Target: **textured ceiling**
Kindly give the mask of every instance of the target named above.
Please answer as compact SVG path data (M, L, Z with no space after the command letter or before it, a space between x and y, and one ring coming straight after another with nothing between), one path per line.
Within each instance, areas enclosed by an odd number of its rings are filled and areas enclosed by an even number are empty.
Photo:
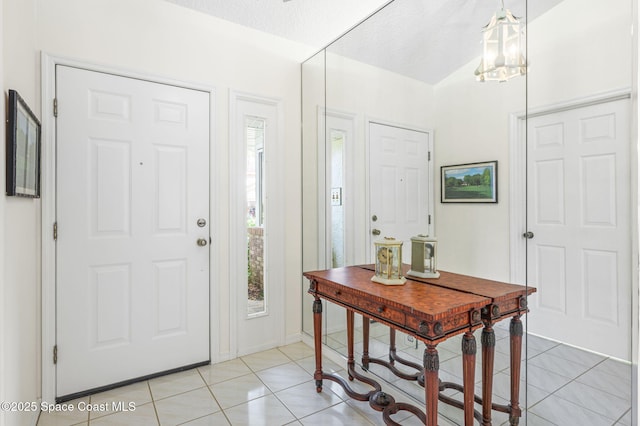
M500 0L396 0L392 2L383 0L166 0L173 3L200 11L227 20L309 45L310 54L331 43L330 50L338 54L433 84L438 82L457 69L475 58L479 59L481 50L480 39L481 29L501 4ZM505 0L505 8L509 9L517 16L526 16L528 23L563 0ZM360 25L355 25L383 6L383 8ZM336 39L349 30L346 36Z
M231 0L166 0L172 3L197 10L223 19L309 45L312 53L315 53L385 4L391 0Z
M457 69L475 59L479 61L481 53L481 30L489 21L500 3L496 0L396 0L330 46L332 52L432 84L436 84ZM510 9L514 15L530 22L563 0L506 0L505 8Z

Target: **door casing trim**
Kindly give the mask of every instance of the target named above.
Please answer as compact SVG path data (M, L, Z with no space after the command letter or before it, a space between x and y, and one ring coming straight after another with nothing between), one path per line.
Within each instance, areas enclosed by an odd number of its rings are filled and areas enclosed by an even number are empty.
M196 83L180 81L102 64L93 63L57 56L41 52L41 120L42 124L41 201L42 212L41 225L41 393L43 402L54 404L56 397L56 368L53 362L52 352L56 342L56 245L52 235L53 224L56 220L56 137L57 131L53 108L53 101L56 95L56 66L60 65L98 72L201 91L209 93L209 140L210 148L209 169L211 170L212 159L217 158L219 147L214 143L215 115L215 87ZM213 245L210 249L210 306L214 306L213 302L219 300L218 287L211 283L220 282L218 275L220 269L215 263L220 247ZM217 309L210 308L210 355L212 362L218 360L220 332L212 325L220 323ZM210 201L210 224L219 223ZM210 185L210 200L215 199L215 185ZM216 233L217 229L211 228L210 233Z

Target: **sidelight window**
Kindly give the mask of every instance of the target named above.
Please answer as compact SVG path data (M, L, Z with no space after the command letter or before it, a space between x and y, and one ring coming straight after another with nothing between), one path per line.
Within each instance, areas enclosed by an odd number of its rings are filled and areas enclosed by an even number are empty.
M247 273L247 312L249 316L265 313L267 309L265 295L266 285L264 272L265 258L265 202L264 198L265 190L265 119L250 117L245 119L245 130L247 151L246 156L247 161L246 168L247 220L248 264Z

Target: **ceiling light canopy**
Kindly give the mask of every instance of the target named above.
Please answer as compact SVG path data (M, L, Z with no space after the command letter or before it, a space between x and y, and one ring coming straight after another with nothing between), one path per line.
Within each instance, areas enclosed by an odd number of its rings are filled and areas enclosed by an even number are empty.
M483 54L480 64L475 72L477 81L498 81L503 82L519 75L526 75L527 69L525 46L525 25L508 10L504 8L504 3L502 0L502 6L492 17L490 21L483 29Z

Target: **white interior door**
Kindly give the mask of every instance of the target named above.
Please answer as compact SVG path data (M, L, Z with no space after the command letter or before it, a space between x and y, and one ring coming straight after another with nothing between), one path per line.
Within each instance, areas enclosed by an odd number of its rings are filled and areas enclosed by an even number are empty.
M370 235L371 241L385 237L393 237L404 242L403 247L403 262L410 263L411 256L411 237L420 234L429 234L433 236L433 230L430 219L433 207L433 181L430 154L432 141L430 133L370 122L369 126L370 154L369 183L369 203L370 207L369 218L371 231ZM370 259L373 259L373 242L370 246Z
M537 288L528 322L530 332L622 359L630 359L630 301L631 271L629 129L629 100L619 100L535 117L528 120L528 230L534 234L527 247L528 283Z
M209 93L63 66L57 66L56 76L58 108L57 129L57 246L56 293L57 347L58 353L56 394L59 398L209 360Z

